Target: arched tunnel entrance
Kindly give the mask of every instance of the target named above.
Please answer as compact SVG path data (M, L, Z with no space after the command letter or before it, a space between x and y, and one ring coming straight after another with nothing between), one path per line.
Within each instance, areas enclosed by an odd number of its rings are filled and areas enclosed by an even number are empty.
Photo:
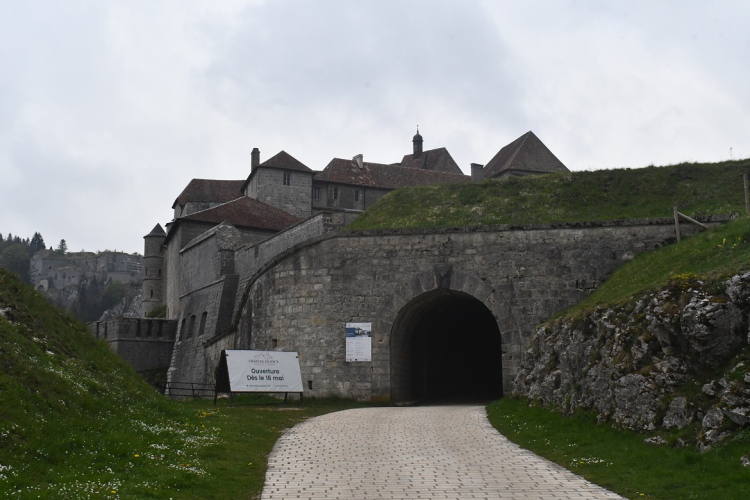
M491 400L502 396L502 360L500 332L496 321L489 309L481 301L468 294L450 289L440 289L424 293L413 299L400 311L394 323L391 334L391 399L395 402L453 402Z

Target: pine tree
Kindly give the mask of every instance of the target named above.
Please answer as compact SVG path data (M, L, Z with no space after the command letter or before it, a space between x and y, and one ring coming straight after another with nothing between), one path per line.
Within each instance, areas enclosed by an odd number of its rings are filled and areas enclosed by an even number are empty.
M30 251L32 255L37 252L46 248L44 240L42 236L39 232L35 232L30 242Z

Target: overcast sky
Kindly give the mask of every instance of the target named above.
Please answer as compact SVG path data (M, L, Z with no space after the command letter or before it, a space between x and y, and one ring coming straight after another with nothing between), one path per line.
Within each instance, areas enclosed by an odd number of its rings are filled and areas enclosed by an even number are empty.
M258 146L263 161L283 149L314 170L321 170L334 157L349 158L361 152L366 161L393 163L412 150L411 140L418 123L426 149L445 146L466 174L471 162L486 163L502 147L530 129L572 170L656 165L750 157L750 1L734 1L405 1L156 1L0 0L0 232L28 237L40 230L49 247L65 237L70 249L143 251L143 237L156 224L170 221L173 201L191 178L244 179L249 173L251 149Z

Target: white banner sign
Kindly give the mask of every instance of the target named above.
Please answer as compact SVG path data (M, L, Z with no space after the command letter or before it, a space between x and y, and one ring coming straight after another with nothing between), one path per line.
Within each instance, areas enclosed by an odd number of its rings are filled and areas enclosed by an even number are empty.
M236 350L226 350L226 358L230 384L231 392L303 392L298 356L295 352Z
M371 348L371 323L346 323L346 362L372 361Z

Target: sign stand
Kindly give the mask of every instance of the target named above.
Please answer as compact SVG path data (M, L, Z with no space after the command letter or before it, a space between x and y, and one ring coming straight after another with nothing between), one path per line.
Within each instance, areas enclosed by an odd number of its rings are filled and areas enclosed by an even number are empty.
M288 393L299 393L301 405L305 404L297 353L273 351L222 350L216 374L214 405L216 406L219 393L229 393L233 406L235 393L265 393L272 394L284 393L284 403L288 402Z

